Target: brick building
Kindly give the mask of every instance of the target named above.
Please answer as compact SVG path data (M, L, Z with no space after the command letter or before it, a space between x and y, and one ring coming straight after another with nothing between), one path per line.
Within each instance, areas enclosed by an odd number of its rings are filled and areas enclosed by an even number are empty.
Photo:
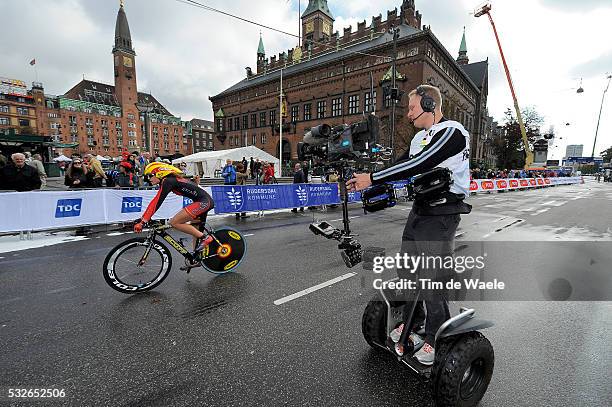
M212 121L204 120L195 118L190 121L192 131L191 135L193 144L192 147L194 153L198 152L207 151L212 151L214 148L213 138L214 132L214 122Z
M303 44L276 56L266 57L263 41L260 36L256 62L256 73L250 68L246 68L246 78L211 98L215 121L215 149L225 149L248 145L254 145L278 157L279 147L279 100L281 69L283 81L283 160L296 158L296 143L302 139L305 130L322 122L332 125L360 121L364 113L373 110L380 120L381 139L387 146L392 143L398 155L407 149L415 131L406 118L408 100L405 96L396 105L395 135L391 141L392 104L384 89L389 87L392 81L391 57L393 49L393 36L388 29L398 27L396 71L396 83L400 91L407 92L425 82L439 87L443 95L443 111L445 116L462 122L472 135L473 158L485 152L481 146L486 122L487 74L488 65L486 61L469 64L464 37L457 62L435 36L428 25L421 27L421 15L415 8L414 0L404 0L399 10L388 11L386 21L381 15L373 17L368 27L365 21L358 23L356 33L350 27L344 28L342 37L337 31L332 33L334 19L325 0L309 0L308 6L302 15Z
M151 94L138 92L136 70L136 54L133 47L128 23L123 4L121 4L117 16L115 30L115 39L113 49L114 85L106 84L83 79L64 94L60 96L45 95L42 84L35 83L31 91L36 108L38 134L52 136L55 142L65 145L78 145L73 148L56 149L56 152L68 155L74 151L82 153L91 151L103 155L117 156L123 151L148 151L163 156L191 153L190 144L184 133L181 119L173 115ZM139 111L137 105L148 105L151 112L146 114L149 121L149 138L145 137L144 115Z

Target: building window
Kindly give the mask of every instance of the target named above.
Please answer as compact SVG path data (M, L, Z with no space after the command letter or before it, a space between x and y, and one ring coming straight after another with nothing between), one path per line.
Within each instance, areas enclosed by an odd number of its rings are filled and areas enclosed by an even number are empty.
M251 114L251 128L256 128L257 126L257 114Z
M230 147L233 146L233 137L229 137L229 145Z
M252 143L251 143L252 145L256 145L257 139L256 134L253 134L252 137Z
M130 113L127 115L128 119L134 120L132 119L136 118L134 116L134 114Z
M332 117L334 117L342 115L342 99L343 98L340 97L332 99Z
M128 122L128 127L132 128L136 128L136 126L134 122Z
M277 119L276 110L272 110L269 112L270 120L270 125L272 126L276 125L277 121Z
M19 126L25 127L29 127L30 125L30 121L27 119L19 119Z
M311 103L306 103L308 104L304 104L303 109L303 119L304 121L308 121L311 120L312 116L311 115Z
M351 115L358 114L359 112L359 95L350 95L348 99L348 114Z
M299 106L297 105L295 105L291 107L291 122L295 123L296 122L299 120Z
M264 145L266 144L266 134L264 133L262 134L261 135L261 144Z
M260 127L265 127L266 125L266 112L261 112L259 116L260 116L259 118L260 122L259 123Z
M22 115L29 115L29 110L28 108L18 107L16 108L17 114Z
M128 136L130 137L134 137L136 136L135 131L128 131Z
M373 93L373 98L370 93L371 92L366 92L364 95L364 111L367 112L375 111L377 94L375 90Z
M244 129L248 129L248 115L243 115L242 122L242 128Z
M240 130L240 119L239 117L235 117L234 120L234 130Z
M208 140L211 141L213 140L212 134L209 133L208 136Z
M218 119L217 120L217 131L219 132L223 132L224 130L224 120L220 118Z
M234 119L230 118L228 120L228 131L233 131L233 120Z
M9 113L9 106L5 105L0 105L0 112L3 113ZM49 117L51 117L50 115Z
M317 119L320 119L325 118L326 102L326 101L322 100L324 101L318 101L317 104Z
M10 123L9 118L4 117L0 117L0 125L9 125Z

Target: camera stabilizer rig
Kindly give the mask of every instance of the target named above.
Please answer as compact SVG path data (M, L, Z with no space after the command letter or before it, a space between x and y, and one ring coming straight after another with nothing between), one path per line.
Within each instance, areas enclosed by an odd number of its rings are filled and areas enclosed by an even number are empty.
M309 228L314 234L341 242L338 246L345 264L350 268L358 264L362 261L363 250L360 244L351 233L348 212L348 193L345 182L352 178L357 164L361 168L373 166L391 158L392 154L391 150L379 144L379 127L378 118L373 115L369 115L359 122L332 127L326 124L321 124L312 128L305 134L303 142L298 143L297 150L299 161L314 160L314 167L322 167L325 173L337 172L343 213L343 229L338 229L326 222L313 222ZM372 202L377 201L373 195ZM365 204L364 199L364 209L368 210Z
M343 223L343 229L339 229L324 221L311 223L309 229L316 235L320 235L326 238L339 241L338 249L342 250L341 255L346 265L350 268L360 263L362 260L363 251L361 245L355 238L356 235L351 234L350 227L350 222L348 212L348 192L346 186L346 181L353 177L353 171L348 162L341 161L330 165L338 174L338 181L342 203Z

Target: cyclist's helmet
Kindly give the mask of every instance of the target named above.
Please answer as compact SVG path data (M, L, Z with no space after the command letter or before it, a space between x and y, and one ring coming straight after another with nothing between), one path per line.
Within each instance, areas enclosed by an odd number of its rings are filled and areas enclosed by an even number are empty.
M171 174L180 176L184 175L179 169L170 164L162 162L152 162L145 167L144 175L154 176L161 180L162 179Z

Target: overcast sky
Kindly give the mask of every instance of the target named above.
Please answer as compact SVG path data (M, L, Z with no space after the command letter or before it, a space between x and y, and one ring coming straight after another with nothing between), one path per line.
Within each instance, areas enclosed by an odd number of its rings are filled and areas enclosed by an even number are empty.
M607 72L612 73L612 2L608 0L499 0L493 2L493 13L521 106L533 106L545 117L547 126L553 125L562 139L555 142L552 158L562 158L567 144L585 144L584 155L590 155ZM208 97L216 94L244 78L246 66L256 67L256 52L261 29L267 54L275 55L296 45L296 39L174 0L125 0L125 7L137 56L136 63L139 90L153 93L173 114L188 120L195 117L211 120L213 112ZM30 82L35 80L35 70L27 63L35 57L39 81L44 83L46 94L63 94L84 76L88 79L113 84L113 75L111 51L114 39L114 27L119 0L0 0L3 30L0 40L0 75ZM423 24L431 25L432 30L453 56L457 55L463 27L466 27L468 54L471 63L489 58L489 112L499 120L512 102L491 27L485 16L477 19L468 13L480 2L471 0L416 0L416 5L423 15ZM271 26L297 34L298 26L297 0L199 0L199 2ZM386 20L386 10L401 6L402 0L329 0L328 4L335 18L334 29L340 31L365 19L369 27L372 16L381 13ZM608 95L602 115L596 153L612 145L612 95ZM585 93L576 94L581 79ZM302 11L308 0L302 0Z

